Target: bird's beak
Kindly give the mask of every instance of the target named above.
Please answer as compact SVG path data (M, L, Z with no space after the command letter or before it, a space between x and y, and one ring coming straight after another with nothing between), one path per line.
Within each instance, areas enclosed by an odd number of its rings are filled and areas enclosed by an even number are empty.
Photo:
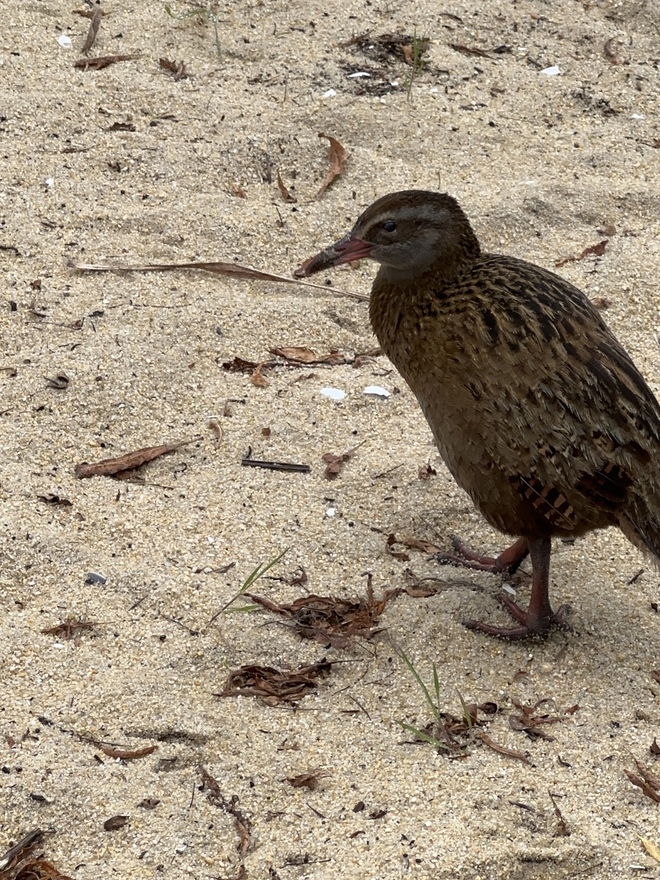
M299 268L294 271L294 277L307 277L318 272L346 263L369 257L374 245L354 237L349 233L348 235L304 262Z

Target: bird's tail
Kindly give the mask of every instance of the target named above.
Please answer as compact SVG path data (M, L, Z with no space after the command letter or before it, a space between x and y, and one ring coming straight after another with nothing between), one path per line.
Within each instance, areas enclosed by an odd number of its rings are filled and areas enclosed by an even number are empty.
M660 568L660 519L657 513L651 510L647 502L643 497L637 496L631 502L624 513L620 515L619 526L626 537L639 549L646 554L650 554L657 568Z

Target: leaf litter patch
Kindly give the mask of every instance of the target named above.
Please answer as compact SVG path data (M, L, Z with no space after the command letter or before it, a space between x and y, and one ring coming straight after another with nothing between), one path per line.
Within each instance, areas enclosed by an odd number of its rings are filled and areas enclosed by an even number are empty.
M268 705L277 706L284 704L296 704L305 696L316 691L318 687L317 680L329 674L333 664L325 659L316 664L302 666L295 670L287 670L257 665L245 665L230 673L222 691L213 695L219 697L244 696L256 696Z
M345 649L351 648L358 636L369 640L384 629L377 624L388 603L402 592L401 588L386 590L380 598L376 597L369 581L367 588L367 598L361 597L353 600L330 596L311 595L300 598L289 604L280 604L260 596L249 594L250 599L275 614L288 620L296 633L302 637L336 648Z

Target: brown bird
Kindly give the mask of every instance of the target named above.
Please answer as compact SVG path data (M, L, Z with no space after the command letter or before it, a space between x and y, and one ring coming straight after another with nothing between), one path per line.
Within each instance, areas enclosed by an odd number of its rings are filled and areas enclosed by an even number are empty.
M513 572L529 553L532 566L532 590L527 612L507 597L499 599L518 623L512 629L466 620L467 627L512 639L547 633L553 624L563 625L569 608L551 609L548 591L552 536L574 537L616 524L637 548L660 560L660 405L630 358L587 297L567 281L545 269L513 257L484 253L462 209L450 195L414 190L385 195L364 211L349 234L296 269L298 277L367 257L380 263L370 297L371 324L382 348L415 394L449 470L490 524L517 540L497 558L480 556L455 538L456 555L441 560L495 572Z

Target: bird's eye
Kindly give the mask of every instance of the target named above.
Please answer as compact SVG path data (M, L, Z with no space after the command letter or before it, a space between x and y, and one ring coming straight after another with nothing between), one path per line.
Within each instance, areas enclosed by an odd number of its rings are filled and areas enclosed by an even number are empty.
M382 226L383 230L390 233L395 231L397 227L395 221L391 220L386 220Z

